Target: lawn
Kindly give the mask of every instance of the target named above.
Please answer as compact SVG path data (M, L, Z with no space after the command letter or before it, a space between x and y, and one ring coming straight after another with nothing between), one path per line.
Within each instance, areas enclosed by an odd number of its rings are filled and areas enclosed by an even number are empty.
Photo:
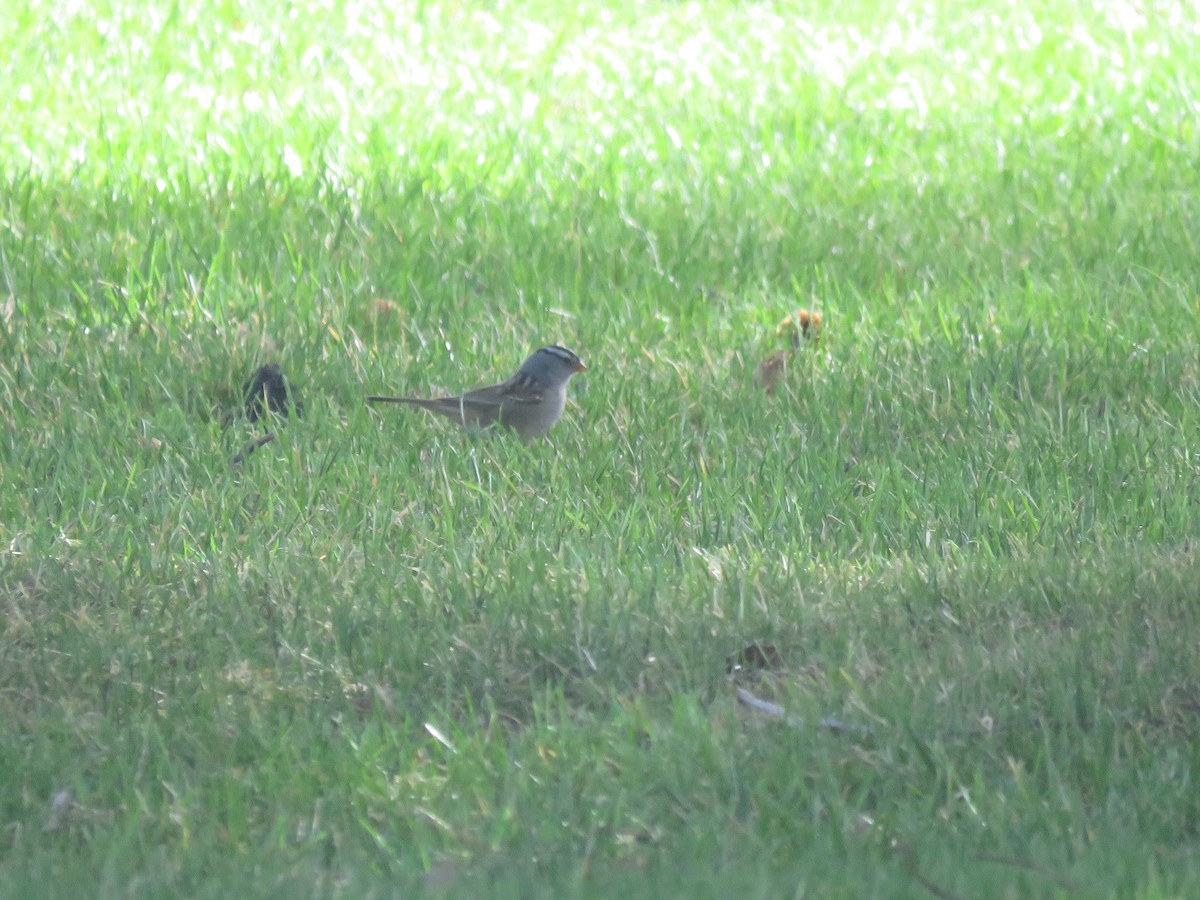
M0 19L5 112L0 168L0 896L1014 897L1043 896L1175 897L1200 893L1200 89L1200 13L1188 2L730 2L227 2L152 8L132 0L31 2ZM506 378L534 348L565 343L585 360L563 419L544 441L465 433L419 409L368 407L367 394L452 392ZM292 412L247 421L243 385L265 363L287 375ZM801 309L822 315L814 334L777 333ZM757 367L778 352L786 361L768 392Z

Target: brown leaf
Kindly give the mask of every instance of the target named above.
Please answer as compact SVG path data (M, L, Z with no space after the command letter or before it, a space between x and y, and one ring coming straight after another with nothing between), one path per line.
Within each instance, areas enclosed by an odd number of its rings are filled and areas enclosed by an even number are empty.
M782 657L776 646L772 644L764 644L755 642L746 646L739 653L728 655L727 660L727 673L733 673L740 670L762 670L782 667Z
M781 351L764 359L756 368L754 376L755 384L762 388L767 394L772 394L778 386L786 374L789 352Z
M372 305L374 314L380 318L384 318L394 315L400 315L400 308L398 304L392 300L380 297L374 300Z

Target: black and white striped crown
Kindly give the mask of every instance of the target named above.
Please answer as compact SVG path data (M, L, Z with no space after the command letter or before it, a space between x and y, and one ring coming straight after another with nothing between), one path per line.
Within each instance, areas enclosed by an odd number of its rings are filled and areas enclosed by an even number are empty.
M526 362L527 364L539 355L547 354L556 358L573 371L585 371L586 367L575 353L569 349L560 345L549 345L538 349Z

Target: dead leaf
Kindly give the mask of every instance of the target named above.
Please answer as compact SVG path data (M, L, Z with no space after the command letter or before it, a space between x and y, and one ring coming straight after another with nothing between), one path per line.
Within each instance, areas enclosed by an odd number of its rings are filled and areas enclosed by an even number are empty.
M786 374L789 351L780 351L764 359L756 368L754 375L755 384L761 388L768 394L772 394L781 382Z
M372 308L375 315L380 318L384 318L400 314L400 308L398 304L390 299L382 298L376 298L372 304Z
M287 382L279 366L272 364L268 364L260 367L243 386L243 393L245 400L245 412L249 421L254 422L269 411L286 417L290 414L291 404L288 394Z
M755 642L747 645L738 653L729 655L726 659L727 665L727 673L732 674L739 671L773 669L781 668L783 662L781 654L775 645Z

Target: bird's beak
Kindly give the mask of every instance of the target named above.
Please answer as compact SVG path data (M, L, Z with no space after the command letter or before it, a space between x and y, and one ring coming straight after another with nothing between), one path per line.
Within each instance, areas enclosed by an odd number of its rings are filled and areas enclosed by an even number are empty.
M574 371L577 373L585 372L589 368L581 361L579 361Z

